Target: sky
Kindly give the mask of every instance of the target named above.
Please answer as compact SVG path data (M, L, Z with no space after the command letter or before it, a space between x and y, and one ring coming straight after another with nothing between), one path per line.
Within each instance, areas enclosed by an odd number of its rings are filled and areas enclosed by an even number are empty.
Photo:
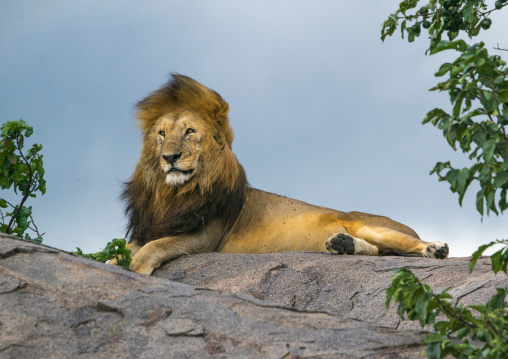
M469 164L464 155L450 148L438 129L420 124L426 113L436 106L450 111L448 94L427 91L439 81L433 75L442 63L457 57L451 51L425 57L428 41L425 34L411 45L398 34L382 43L380 39L381 23L396 9L399 1L291 0L233 0L97 1L22 0L3 3L0 15L0 122L23 119L35 128L29 143L42 143L48 192L31 201L36 224L44 234L44 244L70 251L79 247L85 252L99 251L111 239L124 237L127 224L119 194L136 166L142 143L134 116L134 104L166 82L171 71L187 75L220 93L230 105L230 121L236 136L232 148L245 169L250 186L345 212L354 210L388 216L413 228L426 241L444 241L450 244L450 256L469 256L481 244L508 237L508 217L491 215L482 220L475 208L475 188L470 189L461 207L447 184L428 174L437 162L450 160L458 168ZM508 28L507 11L492 16L493 26L480 37L491 51L499 41L503 47ZM2 190L2 196L13 196Z

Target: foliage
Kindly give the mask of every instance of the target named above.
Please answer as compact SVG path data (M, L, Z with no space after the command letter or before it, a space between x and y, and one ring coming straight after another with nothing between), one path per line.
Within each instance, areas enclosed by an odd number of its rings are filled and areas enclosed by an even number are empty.
M507 0L499 1L494 9L488 10L484 0L431 0L412 14L407 14L408 10L417 8L418 0L408 0L400 2L400 8L383 23L382 39L393 34L400 20L402 20L400 28L403 36L407 33L409 42L421 34L421 27L427 30L430 36L430 45L428 52L435 54L445 50L455 50L461 54L453 63L444 63L434 75L438 77L448 76L447 80L439 83L430 91L447 91L453 106L451 114L438 107L430 111L423 120L423 124L430 123L442 131L445 138L454 149L458 147L475 162L470 166L460 169L454 167L448 162L438 162L431 172L437 174L440 181L448 181L452 192L457 193L460 205L470 184L476 180L481 187L476 196L476 208L481 215L502 212L508 208L507 194L508 188L508 69L499 55L490 55L482 42L470 46L463 39L455 40L460 31L464 31L470 38L489 28L492 22L488 16L491 12L508 5ZM440 39L446 31L449 41Z
M117 238L112 241L107 243L106 247L102 250L96 253L84 254L78 246L77 251L70 253L77 255L83 256L83 257L102 262L108 261L112 259L116 259L118 265L128 268L132 260L130 250L126 246L126 240Z
M15 194L20 193L22 197L18 204L13 204L3 198L0 198L0 233L15 234L38 243L42 243L42 236L39 232L32 217L32 207L25 206L27 200L31 197L36 197L37 190L43 195L46 191L46 183L44 179L43 156L39 153L42 149L42 145L35 144L24 153L23 151L25 139L29 137L33 134L33 128L24 121L21 120L17 121L8 121L2 125L0 139L0 188L7 189L13 188ZM29 228L37 235L34 239L29 234L25 233ZM4 213L5 208L10 212Z
M412 42L426 29L431 43L426 53L433 55L445 50L456 50L460 55L452 62L442 64L434 76L446 78L430 90L448 92L452 106L450 114L439 107L429 111L423 120L423 124L430 123L442 131L446 140L455 151L458 147L472 161L472 165L461 169L453 167L450 162L438 162L430 173L438 176L439 180L448 182L452 192L457 194L461 206L466 192L472 183L478 184L480 188L476 195L476 209L481 215L493 213L497 215L507 209L508 173L508 68L499 55L490 55L482 42L470 45L458 37L461 32L472 38L491 27L490 14L508 5L508 0L497 0L490 10L485 0L428 0L425 5L418 8L419 0L404 0L399 5L399 9L383 23L381 39L393 35L399 24L403 39L406 34L408 42ZM506 301L507 288L498 288L496 294L484 305L456 306L451 303L447 289L436 295L430 286L423 284L407 269L398 269L387 292L386 308L392 300L398 304L398 314L411 320L419 320L421 326L433 325L435 332L428 335L425 341L428 345L427 354L429 358L441 358L451 355L458 358L508 358L508 313ZM503 244L503 248L491 256L492 270L496 273L500 271L507 273L508 255L508 240L497 240L480 247L473 255L469 265L471 271L485 250L495 244ZM441 313L448 319L435 323L436 319ZM441 39L446 32L448 40Z
M428 344L427 354L428 358L443 358L449 355L459 358L508 358L508 318L507 305L505 301L507 289L499 289L485 305L455 306L449 301L453 297L447 293L448 288L442 290L439 294L435 294L430 286L421 283L417 277L410 271L406 269L398 269L387 291L386 307L388 308L392 299L398 304L397 312L403 319L405 314L409 320L419 320L422 328L426 325L433 325L435 332L428 334L424 342ZM448 319L436 322L436 318L442 313ZM506 260L504 270L506 272Z
M13 188L15 194L21 193L22 197L19 204L12 204L5 199L0 198L0 232L24 237L38 243L42 243L42 237L34 223L32 216L32 207L24 206L29 197L36 197L37 190L43 194L46 192L46 183L44 179L43 156L39 153L42 149L42 145L35 144L24 153L23 151L25 140L33 134L33 128L24 121L8 121L2 125L0 141L0 188L5 189ZM98 261L105 262L115 258L118 265L128 268L131 262L130 250L126 246L126 239L115 239L106 245L105 249L97 253L85 254L78 247L75 254ZM29 229L36 233L37 238L31 238L29 234L25 232ZM11 212L5 213L1 209L11 208Z
M505 128L508 123L508 87L506 63L498 56L490 56L482 43L469 47L461 40L450 42L441 42L446 46L456 46L465 50L452 64L448 63L443 64L435 76L442 76L449 73L449 79L430 90L449 91L454 113L449 114L440 109L434 109L427 114L423 123L430 122L441 130L451 146L456 149L457 143L464 153L470 153L468 157L476 162L470 168L454 169L449 162L439 162L431 172L438 174L440 181L449 181L451 190L459 194L459 202L462 206L462 200L469 185L475 180L481 184L476 197L476 206L479 213L492 211L498 215L498 206L501 212L508 208L507 196L508 180L508 138ZM498 189L500 193L497 207L495 197ZM474 101L479 101L479 106L472 108ZM446 169L446 174L440 175ZM483 116L481 120L476 119Z
M469 264L470 273L472 272L477 261L484 252L488 248L496 244L502 244L506 246L494 253L491 257L491 263L493 272L497 273L502 270L507 275L508 255L508 240L497 240L481 246L473 254Z

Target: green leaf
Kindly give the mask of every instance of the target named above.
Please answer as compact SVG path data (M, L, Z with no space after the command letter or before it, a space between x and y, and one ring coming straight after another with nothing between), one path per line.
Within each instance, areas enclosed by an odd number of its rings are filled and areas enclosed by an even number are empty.
M408 32L408 42L414 42L415 36L416 35L412 32Z
M504 309L505 307L506 289L497 288L495 293L487 303L487 308L491 310L491 311L497 309Z
M18 227L20 237L25 232L29 226L29 223L28 218L31 214L31 211L32 207L28 207L22 206L18 213L16 217L16 223Z
M467 307L475 310L481 314L485 315L487 314L487 310L485 306L483 305L471 305Z
M441 65L438 71L433 75L436 77L440 77L444 75L450 71L454 66L450 63L445 63Z
M427 358L430 359L439 359L442 357L441 354L441 342L436 341L434 342L429 342L427 349Z
M39 236L35 238L30 238L31 241L36 243L41 244L43 242L43 238L40 236Z
M492 270L496 273L502 271L506 273L506 264L503 260L502 254L502 250L500 250L496 252L491 256Z
M455 101L455 104L453 108L453 114L455 118L459 118L463 101L466 94L465 92L461 92Z
M502 187L508 184L508 170L506 170L498 172L493 182L493 186L496 187Z
M450 168L450 162L448 161L444 163L440 162L438 162L435 166L430 172L429 175L431 175L434 173L438 174L438 175L446 168Z
M399 5L399 9L405 16L407 10L412 9L416 7L419 0L403 0Z
M475 265L476 265L477 261L487 249L496 244L498 242L493 241L492 242L480 246L472 255L472 257L469 263L469 268L470 274L473 270Z
M436 47L430 51L431 55L446 50L452 49L461 52L465 52L468 47L464 40L448 41L443 40L438 43Z
M501 190L501 191L499 203L498 203L500 208L502 212L507 209L508 209L507 193L507 189L506 187Z
M482 94L480 97L480 101L484 107L487 114L488 113L493 113L497 111L497 107L499 102L498 98L495 93L488 91L484 90L483 92L482 90Z
M475 8L473 6L473 2L469 1L467 1L462 10L462 14L464 19L467 23L472 23L476 17L477 13Z
M428 314L428 308L433 298L432 297L432 292L426 292L426 293L419 295L416 302L415 309L415 310L418 315L419 320L422 327L422 329L425 325L430 324L428 320L429 319Z
M383 22L381 33L381 40L384 41L386 37L387 36L392 36L397 27L398 21L397 14L391 14L386 21Z
M483 216L484 212L484 189L482 188L477 192L476 201L476 207L478 212Z
M465 193L470 174L469 168L464 168L460 170L450 170L446 176L446 180L451 184L451 188L453 192L457 192L461 194Z
M492 139L487 141L481 146L483 151L482 155L485 161L485 162L489 162L493 157L496 149L496 145L497 141L494 139Z
M443 339L442 335L438 333L429 333L425 338L424 342L426 343L441 342Z
M496 85L500 85L503 84L505 79L506 75L502 74L503 75L500 75L495 78L494 82Z
M438 332L442 335L444 335L447 331L450 325L451 324L447 321L441 321L434 324L434 330Z
M457 336L460 340L461 339L465 337L470 334L471 329L468 327L463 327L457 332Z
M445 111L439 108L436 108L428 112L423 121L422 124L425 124L432 121L432 122L435 126L436 123L434 121L441 118L441 117L449 115L445 112Z

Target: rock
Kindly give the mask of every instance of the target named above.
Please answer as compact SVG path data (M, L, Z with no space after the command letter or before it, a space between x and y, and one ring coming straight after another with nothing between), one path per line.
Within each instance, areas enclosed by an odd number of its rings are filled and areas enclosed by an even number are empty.
M332 266L333 263L356 263L355 268L369 266L374 273L390 272L390 265L382 259L335 257L318 254L295 254L287 256L225 256L221 254L183 258L160 271L158 275L174 276L185 279L194 275L213 279L217 286L239 292L235 294L226 294L159 278L140 275L121 268L78 257L56 249L0 234L0 358L7 358L211 358L417 358L423 348L424 332L408 330L403 332L357 320L329 314L337 308L358 305L363 296L362 292L337 307L343 297L339 296L328 306L324 296L312 294L316 291L340 293L362 288L360 282L347 282L348 276ZM279 292L286 293L279 298L289 298L290 308L241 293L249 291L250 286L258 288L257 296L269 298ZM263 280L272 283L285 277L297 279L293 286L283 288L255 286ZM306 270L312 261L322 262L322 271L333 271L321 278L318 268ZM327 313L298 309L306 300ZM299 297L306 279L310 291L307 299ZM194 271L185 262L204 265ZM293 289L298 293L292 305ZM243 261L251 262L249 270ZM217 266L228 267L218 271ZM228 274L222 280L221 273ZM334 281L327 283L335 275Z
M506 275L502 272L495 275L491 270L490 257L481 257L471 275L468 266L470 258L450 258L442 260L413 257L399 257L339 256L323 253L290 252L292 253L276 253L263 255L210 253L182 257L167 263L153 273L153 276L228 293L242 293L300 310L315 311L366 321L387 327L403 329L411 328L420 329L418 322L401 321L393 304L389 312L385 309L386 291L390 283L395 268L405 267L413 271L423 282L431 285L437 293L448 286L453 288L448 292L460 303L465 305L476 304L485 304L494 293L496 287L505 287L508 283Z

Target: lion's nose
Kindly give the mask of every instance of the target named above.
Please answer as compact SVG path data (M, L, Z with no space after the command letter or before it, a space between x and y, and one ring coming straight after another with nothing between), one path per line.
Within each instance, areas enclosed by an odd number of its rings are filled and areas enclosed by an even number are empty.
M163 159L168 163L171 164L175 162L175 161L181 157L182 153L173 153L175 154L162 155Z

